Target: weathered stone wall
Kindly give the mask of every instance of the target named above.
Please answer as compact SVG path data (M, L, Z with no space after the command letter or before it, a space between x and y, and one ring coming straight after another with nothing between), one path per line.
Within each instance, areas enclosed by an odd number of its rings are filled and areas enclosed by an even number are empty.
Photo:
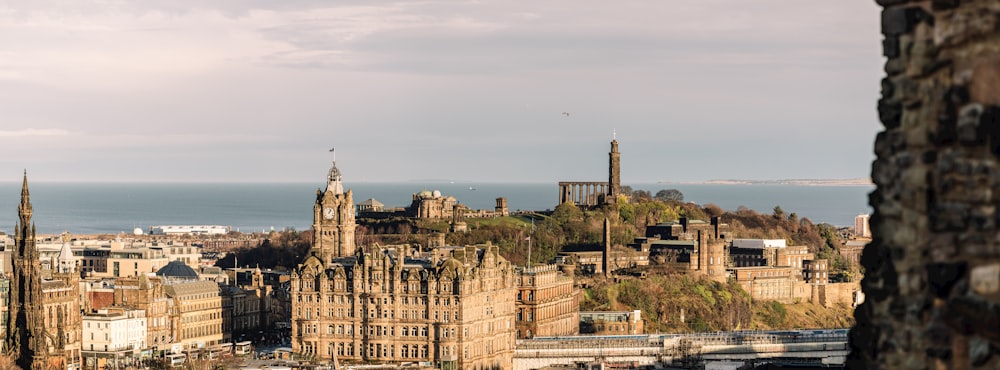
M876 160L872 167L872 179L878 186L869 199L875 211L871 221L874 237L861 258L867 273L862 285L867 301L856 309L856 325L851 334L850 368L960 369L971 368L1000 368L1000 305L1000 237L998 205L1000 201L1000 123L1000 0L877 0L884 8L881 15L886 77L881 81L882 97L878 103L878 116L886 129L875 137Z
M847 282L843 283L831 283L824 286L824 294L821 298L821 304L827 307L832 307L836 305L845 305L849 306L853 304L855 294L859 289L859 284L855 282Z

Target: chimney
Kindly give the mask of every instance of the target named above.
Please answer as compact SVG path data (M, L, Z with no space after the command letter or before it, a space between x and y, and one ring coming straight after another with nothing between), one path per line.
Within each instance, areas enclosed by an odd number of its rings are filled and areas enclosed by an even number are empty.
M704 248L705 243L703 235L703 230L697 230L697 239L698 261L698 270L703 271L707 266L704 260L706 256L707 252L706 248Z
M610 222L607 217L604 219L603 232L603 240L604 244L603 257L603 268L605 277L611 277L611 263L610 265L611 252Z

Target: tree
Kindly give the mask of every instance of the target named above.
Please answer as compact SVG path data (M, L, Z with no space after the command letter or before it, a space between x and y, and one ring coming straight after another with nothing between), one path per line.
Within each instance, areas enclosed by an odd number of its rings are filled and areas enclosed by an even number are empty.
M799 221L797 213L793 212L789 214L788 219L790 227L792 232L798 232L799 228Z
M708 216L713 217L717 216L721 216L726 212L721 207L717 205L712 203L704 204L704 211Z
M773 212L774 217L780 220L780 219L784 219L784 211L779 205L774 207Z
M562 223L578 222L583 220L583 211L579 209L576 205L571 202L567 202L557 206L552 214L552 218Z
M640 189L640 190L633 191L632 196L635 201L644 201L651 200L652 198L652 193L647 190Z
M628 185L622 185L620 188L620 193L622 194L631 195L633 191L632 187Z
M669 201L684 202L684 196L682 192L676 189L665 189L658 191L655 195L655 199L663 201Z

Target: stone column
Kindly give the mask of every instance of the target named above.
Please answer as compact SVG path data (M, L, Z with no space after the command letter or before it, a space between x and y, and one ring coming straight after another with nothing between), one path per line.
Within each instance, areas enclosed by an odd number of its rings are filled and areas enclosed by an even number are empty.
M981 0L877 0L884 7L881 16L886 75L881 82L882 95L876 107L885 131L878 133L873 147L877 157L870 172L877 188L871 195L873 240L864 250L861 262L867 272L862 283L866 301L855 310L856 324L850 335L849 368L936 369L999 368L1000 356L994 355L1000 347L1000 238L998 231L1000 195L1000 38L1000 2Z

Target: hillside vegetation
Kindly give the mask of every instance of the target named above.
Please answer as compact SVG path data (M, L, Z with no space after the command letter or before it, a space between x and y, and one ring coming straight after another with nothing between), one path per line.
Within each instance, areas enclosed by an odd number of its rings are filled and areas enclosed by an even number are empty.
M705 279L700 279L685 275L651 276L646 279L628 279L616 282L601 279L592 281L590 288L585 290L581 303L581 310L612 310L617 311L642 310L647 332L690 332L811 328L839 328L853 325L852 308L845 306L829 308L809 303L784 304L772 301L751 301L749 295L734 283L721 283Z
M604 218L610 219L612 244L624 245L643 235L646 226L686 217L706 221L713 216L720 216L730 229L729 235L740 238L786 239L790 245L806 245L817 257L831 260L831 279L857 280L862 272L850 268L836 250L843 245L837 227L827 224L814 224L807 218L776 206L771 214L764 214L742 207L736 210L725 210L713 204L699 205L683 202L683 195L675 190L662 190L654 196L647 191L633 191L624 187L631 200L621 199L615 204L592 210L582 210L570 204L559 205L550 215L540 213L488 219L468 219L468 233L447 233L446 243L452 245L469 245L489 242L499 246L502 255L516 265L526 265L531 244L531 263L545 263L553 259L562 247L601 244ZM684 332L753 329L829 328L850 326L854 320L850 307L827 308L809 303L783 304L775 302L751 302L747 293L734 283L724 284L683 275L653 276L643 280L626 280L615 282L602 279L587 279L581 310L642 310L649 332ZM360 220L357 234L360 245L409 243L427 245L433 234L448 232L449 224L445 221L398 218L386 220ZM242 264L253 263L268 268L285 269L294 267L307 253L311 239L311 231L293 231L278 233L259 247L239 251L220 261L219 266L232 266L234 255Z

